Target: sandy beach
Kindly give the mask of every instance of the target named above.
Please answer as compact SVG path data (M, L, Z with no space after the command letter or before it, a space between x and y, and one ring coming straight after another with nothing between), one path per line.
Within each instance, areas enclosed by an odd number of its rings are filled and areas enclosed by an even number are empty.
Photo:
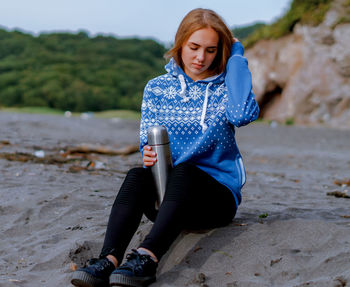
M281 126L258 123L237 130L237 139L247 170L247 182L242 191L243 201L233 222L226 227L194 233L189 231L183 233L162 260L154 286L216 286L220 287L311 286L323 287L350 286L350 207L350 135L350 131L316 127ZM0 286L70 286L71 267L83 265L88 258L97 256L101 247L111 206L126 173L132 167L141 164L140 153L116 155L92 152L88 153L75 149L83 145L117 151L137 146L139 123L132 120L104 119L22 114L0 112ZM129 248L135 247L149 230L150 224L145 218Z

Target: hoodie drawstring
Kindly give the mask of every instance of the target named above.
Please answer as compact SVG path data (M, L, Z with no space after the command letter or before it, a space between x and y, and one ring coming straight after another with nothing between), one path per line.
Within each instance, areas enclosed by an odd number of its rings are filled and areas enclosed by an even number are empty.
M181 73L179 76L179 79L181 87L180 95L183 99L182 98L182 102L187 102L191 99L190 98L185 96L186 90L186 84L184 76Z
M204 133L208 127L206 123L204 122L206 114L208 102L209 92L210 92L209 89L213 83L211 82L207 84L204 101L202 111L200 122L200 124L202 128L202 132ZM184 76L181 73L178 77L180 82L181 88L180 95L182 98L181 102L188 102L190 99L190 97L188 97L184 94L186 94L186 88L187 88Z
M212 83L211 81L207 86L206 89L204 101L203 106L200 122L200 124L202 128L202 132L204 133L208 127L206 123L204 122L206 114L207 106L208 105L209 89L211 87Z

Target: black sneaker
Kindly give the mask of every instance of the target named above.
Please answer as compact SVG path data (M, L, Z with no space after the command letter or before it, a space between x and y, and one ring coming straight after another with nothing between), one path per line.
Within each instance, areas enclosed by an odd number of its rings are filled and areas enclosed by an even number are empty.
M132 253L127 255L127 261L122 265L113 271L110 277L110 286L123 286L140 287L147 286L152 283L156 281L156 271L158 264L152 259L150 255L143 255L139 254L137 250L133 249Z
M99 259L94 258L89 261L89 266L82 268L80 268L74 272L72 278L71 283L76 286L83 287L104 287L109 286L109 277L112 272L115 268L114 264L109 260L107 258L103 258Z

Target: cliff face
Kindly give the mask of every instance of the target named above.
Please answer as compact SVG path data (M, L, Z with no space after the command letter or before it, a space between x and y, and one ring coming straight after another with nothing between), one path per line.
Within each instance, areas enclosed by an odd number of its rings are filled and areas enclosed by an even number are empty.
M262 40L246 52L253 78L253 88L261 108L261 116L266 119L284 122L288 119L293 119L295 123L308 124L325 124L333 127L350 129L350 23L337 24L342 17L349 17L349 12L345 4L346 0L335 0L327 14L322 24L316 27L296 25L292 34L276 40Z

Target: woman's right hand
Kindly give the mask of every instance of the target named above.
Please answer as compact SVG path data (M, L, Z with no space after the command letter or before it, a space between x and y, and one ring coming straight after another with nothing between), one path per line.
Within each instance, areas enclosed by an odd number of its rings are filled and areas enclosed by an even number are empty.
M150 167L154 165L157 160L157 155L153 150L152 152L152 147L148 145L145 145L143 151L143 162L146 167Z

